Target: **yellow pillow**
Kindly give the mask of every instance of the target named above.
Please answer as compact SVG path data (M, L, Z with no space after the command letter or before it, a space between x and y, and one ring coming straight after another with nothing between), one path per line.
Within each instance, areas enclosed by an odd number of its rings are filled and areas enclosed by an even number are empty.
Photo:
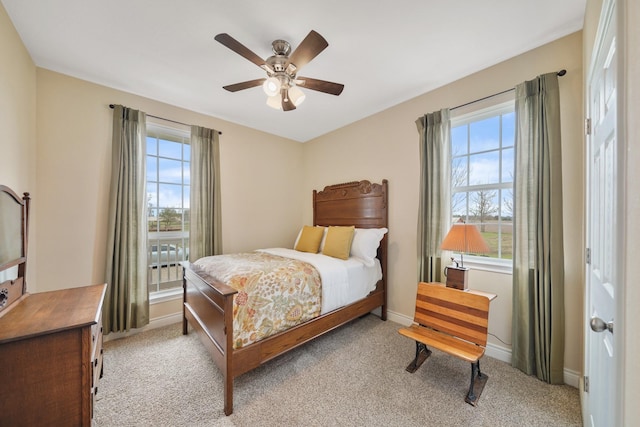
M330 226L328 229L323 250L321 251L325 255L346 260L349 256L354 234L355 226Z
M301 233L297 243L294 250L313 253L317 253L319 249L320 243L322 239L324 230L320 227L304 226Z

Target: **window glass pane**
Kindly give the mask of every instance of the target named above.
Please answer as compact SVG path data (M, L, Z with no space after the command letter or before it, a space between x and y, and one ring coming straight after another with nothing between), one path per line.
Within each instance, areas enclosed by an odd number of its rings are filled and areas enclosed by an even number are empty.
M461 218L466 221L467 213L467 204L468 192L461 192L459 193L454 193L452 199L452 223L456 222Z
M154 182L150 184L148 181L147 186L147 204L149 208L153 207L157 207L158 203L158 184Z
M477 254L482 256L495 257L493 258L499 257L500 234L498 231L498 223L488 225L484 224L484 231L481 231L481 235L482 235L489 248L489 252L482 254ZM478 226L478 230L482 227Z
M183 162L183 166L184 182L185 185L189 185L190 183L190 163L186 162Z
M159 143L159 151L158 155L164 157L176 159L182 159L182 144L178 142L164 140L160 138Z
M512 148L502 150L502 182L513 182L514 178L514 149Z
M477 152L499 148L500 136L500 121L498 116L470 123L470 140L471 152Z
M467 137L467 130L468 128L465 124L464 126L452 127L451 132L452 156L467 154L468 150Z
M515 114L514 112L505 114L502 117L502 146L507 147L514 146L515 134Z
M499 174L500 168L499 155L499 151L494 151L482 154L478 154L469 156L470 160L469 171L469 185L477 185L499 183Z
M147 137L146 143L147 149L147 154L154 155L158 154L157 153L157 142L156 138L151 137Z
M185 143L184 145L183 143L183 152L184 160L186 161L190 161L190 145Z
M513 190L507 190L502 192L502 196L501 215L503 220L508 221L512 221L514 213L513 207L514 209Z
M148 214L148 230L152 232L157 231L158 227L158 210L156 209L149 209Z
M182 203L182 185L166 184L159 184L159 208L173 208L180 207Z
M190 187L189 185L185 185L184 187L183 185L183 206L186 210L187 209L190 207Z
M497 216L499 212L499 207L498 190L482 190L474 192L470 193L469 206L469 213L471 221L478 224L481 232L483 232L487 224L494 223L497 221Z
M147 181L156 181L158 172L157 169L157 157L151 156L147 156L146 169L147 169L146 174L147 172Z
M158 218L159 222L160 231L170 231L181 230L181 214L179 210L172 208L164 208L159 210Z
M183 162L176 160L172 160L161 158L159 160L159 182L176 183L182 183L182 168Z
M468 173L467 165L468 155L463 157L452 158L451 178L451 182L452 188L462 187L468 185Z

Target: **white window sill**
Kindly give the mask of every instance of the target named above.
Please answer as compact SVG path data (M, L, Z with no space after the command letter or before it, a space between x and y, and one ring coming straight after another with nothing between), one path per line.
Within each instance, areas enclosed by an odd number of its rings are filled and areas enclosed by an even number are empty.
M467 267L471 269L492 272L496 273L512 275L513 269L513 265L511 260L504 260L494 259L482 257L466 256L464 259L464 267Z
M180 299L183 297L183 289L184 288L180 287L175 288L163 291L154 292L149 295L149 304L155 304Z

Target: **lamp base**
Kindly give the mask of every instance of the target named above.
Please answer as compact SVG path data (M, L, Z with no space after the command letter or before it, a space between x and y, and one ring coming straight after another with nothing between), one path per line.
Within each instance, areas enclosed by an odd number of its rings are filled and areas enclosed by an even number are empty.
M462 267L445 267L445 275L447 279L446 282L446 287L454 288L460 290L466 290L468 286L467 283L468 273L469 269Z

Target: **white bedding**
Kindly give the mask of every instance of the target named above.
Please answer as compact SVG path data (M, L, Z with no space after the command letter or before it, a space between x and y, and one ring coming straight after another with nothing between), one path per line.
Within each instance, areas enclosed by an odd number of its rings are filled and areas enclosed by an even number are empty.
M317 269L322 279L322 304L321 315L359 300L363 298L375 289L375 285L382 277L382 273L379 260L375 258L375 265L367 266L359 259L352 257L347 260L342 260L324 255L320 253L315 254L284 248L270 248L259 250L271 254L295 259L309 263Z

